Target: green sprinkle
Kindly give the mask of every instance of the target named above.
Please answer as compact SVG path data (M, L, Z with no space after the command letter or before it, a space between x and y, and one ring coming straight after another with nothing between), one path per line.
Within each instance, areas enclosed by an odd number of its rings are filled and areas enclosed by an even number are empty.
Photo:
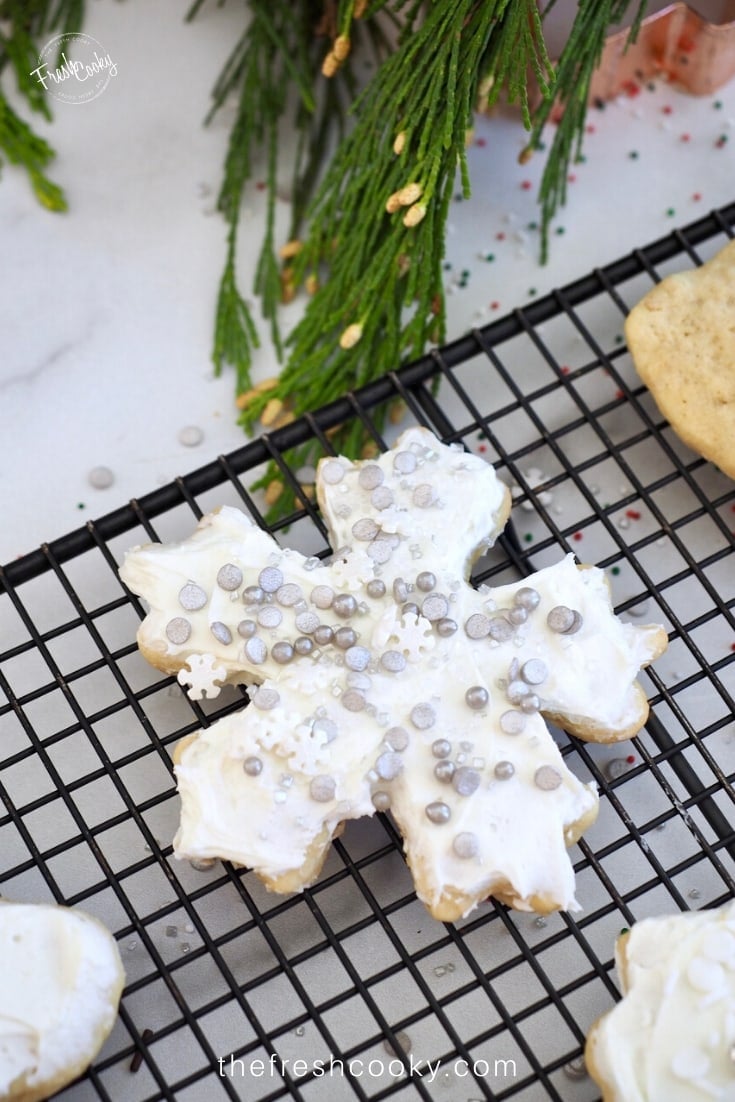
M79 510L83 510L87 507L86 506L84 502L78 502L76 508Z
M487 253L484 258L486 262L493 262L495 259L495 255L492 253Z
M628 155L630 160L637 160L639 157L639 152L636 150L631 150Z
M527 229L531 231L537 230L538 228L538 224L536 221L532 221L527 224Z
M617 566L615 566L611 568L611 574L614 576L618 576L620 573L620 568Z
M530 288L529 288L528 292L529 296L534 297L537 293L537 289L534 287Z
M674 217L676 213L675 208L671 207L667 209L666 214L669 217Z
M624 339L623 335L621 334L617 334L614 338L614 340L615 344L619 344L623 343Z
M715 100L712 106L716 109L722 109L724 103L720 100Z
M620 935L623 935L629 933L630 931L628 927L622 927L620 931Z
M532 533L528 532L524 534L524 542L529 543L533 541L533 537Z
M555 231L557 235L563 235L565 232L565 227L561 226L558 226Z

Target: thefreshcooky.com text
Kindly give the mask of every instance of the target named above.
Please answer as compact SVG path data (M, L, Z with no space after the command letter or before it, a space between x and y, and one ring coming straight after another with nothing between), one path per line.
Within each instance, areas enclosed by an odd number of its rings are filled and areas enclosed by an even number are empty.
M405 1056L405 1062L396 1058L385 1060L377 1058L366 1060L355 1058L344 1060L332 1056L327 1060L317 1059L312 1062L302 1059L290 1060L273 1053L268 1060L257 1058L245 1060L231 1056L218 1058L219 1076L240 1077L251 1076L258 1079L266 1077L281 1076L286 1071L297 1079L310 1073L317 1078L326 1076L379 1078L386 1073L395 1077L406 1075L410 1078L426 1078L427 1082L433 1083L443 1066L441 1060L416 1059L412 1054ZM461 1079L471 1076L480 1078L495 1077L516 1077L516 1065L513 1059L478 1060L470 1061L457 1057L443 1068Z

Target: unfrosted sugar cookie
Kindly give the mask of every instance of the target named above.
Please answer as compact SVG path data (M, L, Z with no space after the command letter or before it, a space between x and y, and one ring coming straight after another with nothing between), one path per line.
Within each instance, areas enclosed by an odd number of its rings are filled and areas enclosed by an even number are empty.
M49 1097L81 1074L94 1058L113 1027L124 980L123 968L115 941L99 922L79 911L51 905L22 904L0 901L0 1101L5 1102L36 1102Z
M651 392L660 410L681 439L696 452L714 463L730 477L735 478L735 241L731 243L701 267L670 275L644 296L627 317L625 329L627 341L637 371Z
M684 913L676 916L641 920L617 940L615 956L624 999L598 1021L588 1036L585 1056L588 1069L603 1091L603 1102L732 1102L735 1097L735 902L719 910Z
M204 518L191 538L171 546L149 545L128 553L120 576L150 607L138 635L141 651L159 668L177 674L193 696L215 693L225 681L249 683L251 705L178 744L174 762L183 811L174 846L177 856L197 860L219 857L250 867L275 891L298 891L317 877L332 839L346 820L390 809L401 831L418 895L437 919L455 920L491 894L517 908L545 911L575 907L573 871L566 848L597 815L596 787L580 782L566 766L543 716L583 737L605 741L634 735L646 720L648 705L635 677L667 644L661 627L624 625L613 613L603 571L577 567L571 555L523 582L477 592L467 583L472 560L501 530L509 511L509 492L485 461L439 441L425 429L410 429L379 459L357 462L335 457L320 462L317 495L337 552L327 564L284 550L240 512L226 508Z

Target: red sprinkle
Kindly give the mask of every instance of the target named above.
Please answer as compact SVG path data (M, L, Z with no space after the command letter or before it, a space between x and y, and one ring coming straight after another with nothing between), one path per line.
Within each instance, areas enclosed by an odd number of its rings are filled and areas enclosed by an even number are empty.
M532 186L532 182L529 180L523 180L520 185L522 190L530 190Z
M641 90L639 85L634 81L630 80L623 83L623 89L628 96L628 97L633 98L639 95Z
M496 240L503 241L506 237L505 233L501 231L496 234Z
M634 764L636 760L635 755L631 754L626 757L626 763L630 764Z
M586 132L589 134L594 134L596 131L596 127L592 124L590 124L585 127Z
M560 369L562 374L564 375L568 375L569 374L571 369L568 365L562 365Z
M582 540L583 538L583 533L579 531L578 531L573 534L573 539L578 542Z
M478 447L477 451L484 454L487 450L487 446L484 444L480 444Z
M480 147L485 147L486 145L486 139L484 138L478 138L475 144Z
M490 304L490 309L495 310L499 309L500 305L500 303L496 301L492 301Z
M630 519L637 520L641 518L641 513L637 510L631 508L627 510L625 515Z
M680 138L681 141L685 143L690 141L690 137L691 137L689 133L683 133Z
M568 175L567 179L569 183L575 183L577 178L576 174L572 173Z
M267 184L263 181L259 181L257 182L256 183L256 189L260 191L265 190Z
M697 202L701 200L702 196L703 195L699 192L695 192L692 196L692 200Z
M673 108L669 105L664 105L661 110L663 114L668 115L672 114Z
M625 397L624 393L621 389L617 389L615 395L616 399L621 400Z

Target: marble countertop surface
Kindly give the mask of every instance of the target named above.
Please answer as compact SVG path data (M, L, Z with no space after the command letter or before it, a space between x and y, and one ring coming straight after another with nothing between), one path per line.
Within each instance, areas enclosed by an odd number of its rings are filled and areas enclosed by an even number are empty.
M214 378L210 356L215 295L225 250L225 228L214 204L232 110L227 106L208 129L202 125L213 85L241 25L240 7L206 5L194 24L184 23L186 4L159 0L154 20L142 0L91 4L86 28L113 58L118 70L101 96L82 104L53 102L53 124L36 123L58 151L52 174L68 193L69 213L56 215L39 207L21 170L5 165L0 180L0 489L0 563L11 560L244 443L234 404L234 374ZM526 137L516 116L478 119L470 155L473 198L454 203L447 240L448 335L451 339L735 199L735 81L711 96L693 97L657 81L589 113L584 162L574 166L567 203L552 232L552 256L545 268L538 264L537 195L541 159L520 167L516 159ZM255 186L245 199L240 268L241 287L250 288L263 213L263 195ZM252 372L256 381L274 374L278 366L265 330ZM112 474L108 487L95 487L89 477L100 466ZM283 310L286 329L302 309L298 302ZM285 239L287 203L284 198L278 219Z

